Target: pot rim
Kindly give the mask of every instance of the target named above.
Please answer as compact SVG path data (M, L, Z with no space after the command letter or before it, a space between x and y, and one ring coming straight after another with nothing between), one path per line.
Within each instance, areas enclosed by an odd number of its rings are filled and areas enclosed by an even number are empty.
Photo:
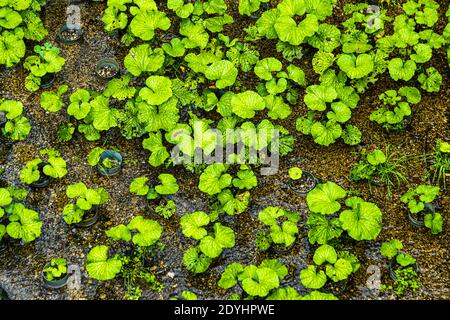
M74 224L76 226L74 227L83 228L89 227L95 224L98 220L98 209L96 206L95 208L93 207L92 209L85 213L85 214L89 212L93 212L93 216L82 220L82 221L79 222ZM84 214L83 217L84 219Z
M54 289L58 289L63 287L66 285L70 274L67 272L61 277L57 279L51 280L47 280L45 277L44 271L42 271L42 277L44 285L48 288ZM44 266L43 270L45 269L51 265L51 262L47 262Z
M303 170L303 174L302 178L301 178L297 180L289 179L287 184L291 190L300 195L305 196L319 184L319 179L312 174L311 172ZM312 179L314 181L314 185L306 191L301 191L297 189L296 190L295 183L297 181L301 181L302 179L305 175Z

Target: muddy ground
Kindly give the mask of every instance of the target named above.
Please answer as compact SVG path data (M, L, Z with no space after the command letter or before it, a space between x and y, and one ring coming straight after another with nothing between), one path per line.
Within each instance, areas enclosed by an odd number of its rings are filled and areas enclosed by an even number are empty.
M11 299L123 299L123 286L120 279L102 283L90 279L85 271L85 256L93 246L105 243L105 229L120 223L126 223L134 216L140 214L159 221L165 227L161 241L167 246L153 269L166 288L159 293L143 288L143 299L165 299L180 294L182 290L191 290L204 299L226 298L230 293L219 288L216 284L225 265L233 261L255 264L268 257L277 257L289 267L289 276L285 283L293 286L302 294L307 292L299 283L299 273L312 258L304 219L300 222L300 236L292 250L284 253L260 253L255 249L254 236L261 227L257 219L258 211L266 206L274 205L301 212L305 218L308 212L305 199L286 188L287 168L297 164L325 181L330 179L350 190L358 190L365 199L376 203L383 210L383 229L377 241L357 242L343 237L343 246L357 254L361 262L361 269L352 277L339 297L345 299L393 299L395 295L368 290L366 283L370 274L365 271L373 264L381 269L383 283L390 283L386 261L379 253L381 241L397 238L402 240L405 250L417 258L422 284L417 292L405 295L404 299L450 299L449 238L450 197L448 191L440 197L441 212L445 220L444 232L439 235L431 235L427 229L418 229L408 222L400 196L408 189L407 184L394 192L392 199L386 198L386 188L373 186L371 193L367 184L350 182L348 176L351 165L359 159L355 149L340 142L326 148L315 144L310 138L295 131L295 118L305 114L307 109L303 102L301 88L299 102L288 119L279 122L293 133L296 139L294 151L282 160L279 173L273 176L258 176L258 187L251 192L252 202L248 212L234 217L225 217L225 223L233 228L237 235L235 248L226 251L212 265L208 272L195 277L182 266L182 253L193 243L181 234L179 219L183 214L208 209L208 198L197 189L198 177L179 167L156 170L147 164L149 153L141 147L141 139L126 141L116 129L102 134L102 140L88 143L78 132L70 143L60 143L55 136L58 125L66 120L65 113L46 113L39 105L40 92L30 93L23 87L26 71L18 66L1 72L0 93L4 97L22 101L26 107L25 114L30 120L34 128L26 141L12 144L0 157L0 164L5 170L4 179L18 187L20 169L28 161L36 157L41 148L53 147L59 150L68 163L69 174L46 189L31 191L26 203L39 211L44 222L41 237L34 242L25 246L15 243L0 255L0 287L4 288ZM388 132L369 120L369 114L379 106L378 95L388 89L397 89L401 86L385 75L362 96L358 106L350 121L362 130L364 143L382 148L389 145L401 155L420 155L426 150L431 150L437 138L450 139L448 120L450 102L449 69L444 51L433 51L433 59L425 66L434 65L443 76L443 85L439 94L422 93L423 100L413 107L413 121L406 131ZM106 56L114 56L120 62L127 52L118 36L106 35L100 16L105 4L85 0L80 5L85 34L81 43L74 45L58 44L55 39L58 28L65 22L67 1L51 0L43 12L44 22L49 34L46 40L58 45L67 61L63 71L58 74L55 85L68 84L71 92L78 88L104 89L106 82L97 78L94 72L95 62ZM105 187L110 194L111 200L102 212L102 219L91 228L79 229L69 226L62 220L62 209L66 203L65 189L66 185L83 180L90 186ZM150 211L148 201L129 193L128 186L134 177L145 175L154 179L162 171L173 173L178 179L180 190L174 197L177 207L176 215L167 221ZM65 256L71 264L80 266L82 274L81 289L48 290L42 285L41 273L43 265L54 256ZM86 156L94 146L118 147L126 161L120 175L110 178L101 176L86 163ZM424 161L409 161L404 171L411 186L428 182ZM310 84L316 79L310 64L312 52L305 52L304 58L298 63L306 72ZM280 57L271 41L261 41L259 45L261 57L273 56ZM246 26L250 21L237 16L237 1L229 1L229 8L236 18L236 24ZM339 23L342 19L342 4L340 0L330 22ZM234 36L243 36L234 28L227 27L226 32ZM446 9L445 1L440 1L443 13Z

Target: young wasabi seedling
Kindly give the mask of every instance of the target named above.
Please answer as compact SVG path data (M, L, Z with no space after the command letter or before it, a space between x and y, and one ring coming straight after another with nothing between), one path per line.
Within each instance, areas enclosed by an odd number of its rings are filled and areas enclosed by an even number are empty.
M60 279L64 277L67 273L67 264L66 259L62 258L53 258L47 265L47 267L43 269L44 279L48 281L52 281Z
M303 170L297 167L291 167L293 168L289 168L288 172L289 176L292 180L298 180L302 178L303 174Z

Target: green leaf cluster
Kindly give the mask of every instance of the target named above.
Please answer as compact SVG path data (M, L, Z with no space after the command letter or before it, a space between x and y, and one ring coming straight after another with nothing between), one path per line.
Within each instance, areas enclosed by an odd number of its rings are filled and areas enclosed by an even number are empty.
M105 204L109 199L109 194L105 189L101 188L87 188L83 182L79 182L74 184L69 185L66 190L66 194L69 199L76 199L75 203L69 203L64 207L62 215L64 219L67 224L71 224L78 223L82 221L85 214L91 210L95 210L97 206Z

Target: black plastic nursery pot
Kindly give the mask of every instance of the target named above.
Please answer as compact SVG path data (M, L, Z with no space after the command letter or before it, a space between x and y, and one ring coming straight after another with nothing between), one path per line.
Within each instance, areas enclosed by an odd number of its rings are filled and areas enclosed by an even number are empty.
M270 250L277 254L282 254L288 252L292 250L295 244L295 240L294 243L289 246L286 247L286 246L282 244L278 244L272 243L269 250Z
M95 71L98 76L103 79L110 79L117 75L120 70L120 68L118 62L113 58L105 58L98 61L95 68Z
M81 28L77 27L71 27L66 24L64 24L59 30L57 36L57 40L62 43L65 44L74 44L80 41L83 35L83 31Z
M42 89L46 89L51 88L55 80L55 74L53 73L47 73L41 78L41 82L40 86Z
M98 220L98 208L92 208L91 210L86 213L85 214L82 221L73 225L77 226L76 227L80 228L84 228L89 227L95 224Z
M224 89L214 88L208 88L209 90L215 94L218 99L219 99L228 91L222 90Z
M42 276L42 277L45 287L53 289L59 289L65 286L67 283L69 277L69 273L67 273L63 276L57 279L51 280L47 280L44 275L44 272ZM44 266L44 269L50 267L50 262Z
M260 3L260 8L249 16L251 18L249 19L255 20L259 19L263 13L269 9L269 3L267 2L265 3Z
M395 126L389 126L383 127L389 132L399 132L407 130L412 121L412 117L410 116L404 118L400 125L393 127Z
M12 145L13 145L13 141L9 140L7 137L3 135L2 131L6 124L8 120L6 117L6 113L2 111L0 111L0 161L2 161L2 157L6 157Z
M397 257L395 257L391 259L388 266L389 274L392 280L396 281L397 279L397 275L396 277L395 271L403 267L397 263L396 258ZM418 271L418 267L416 262L412 267L417 273ZM404 252L399 252L402 253Z
M375 186L382 187L386 186L386 183L382 181L377 178L375 178L369 181L370 183L371 184Z
M410 222L413 226L418 227L424 227L424 214L422 213L414 214L408 211L407 215Z
M304 170L301 178L297 180L289 179L288 184L291 190L298 194L302 196L306 196L319 182L319 181L312 173L305 171Z
M100 159L96 167L99 173L106 176L112 176L117 174L121 171L123 160L121 154L113 150L107 150L100 154ZM113 166L109 167L105 164L105 161L109 161L113 164L111 165Z
M349 278L347 278L347 279L336 282L335 282L330 279L327 280L327 282L323 288L324 291L335 295L339 295L346 291L348 287L349 283Z
M7 249L7 245L3 239L0 243L0 253L6 250Z
M416 214L415 213L411 213L409 209L407 207L406 209L407 211L407 215L410 222L413 226L419 227L423 227L425 226L424 222L424 218L426 214L431 213L435 213L435 210L436 206L425 202L424 206L424 210Z
M53 178L44 174L43 171L43 169L46 164L47 163L41 163L38 165L38 169L40 173L40 179L37 181L30 184L30 187L35 188L41 188L45 187L50 184L53 180Z

